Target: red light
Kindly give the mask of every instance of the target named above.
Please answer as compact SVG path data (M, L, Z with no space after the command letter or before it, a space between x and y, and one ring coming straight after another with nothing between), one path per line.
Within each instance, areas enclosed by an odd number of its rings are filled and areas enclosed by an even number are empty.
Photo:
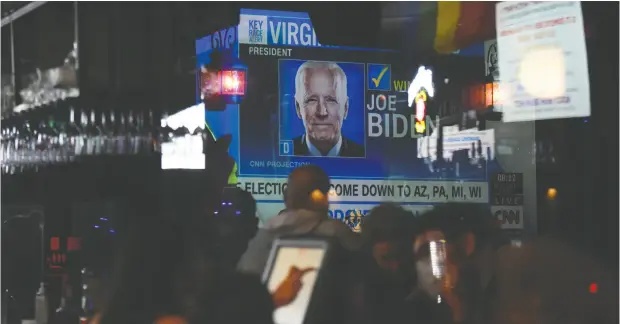
M47 263L49 268L52 269L62 269L67 260L67 258L66 254L62 253L53 253L51 256L46 258Z
M59 250L60 246L60 242L59 237L52 237L50 240L50 249L51 251L55 251Z
M245 95L245 71L229 70L224 71L220 72L221 80L221 93L225 95Z
M598 285L595 283L591 283L589 286L589 292L592 294L596 294L598 291Z
M70 251L76 251L81 250L81 239L78 237L69 237L67 240L67 250Z

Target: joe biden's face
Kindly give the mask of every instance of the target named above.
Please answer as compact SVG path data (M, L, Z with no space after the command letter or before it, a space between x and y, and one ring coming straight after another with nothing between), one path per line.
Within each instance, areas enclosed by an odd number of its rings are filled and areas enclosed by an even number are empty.
M338 96L336 89L333 75L327 69L314 69L307 72L305 83L305 91L298 97L301 102L297 101L296 106L298 117L302 119L309 138L315 145L320 143L329 144L334 144L339 140L342 123L348 111L348 99L346 95L346 89L340 91L345 91L344 95Z

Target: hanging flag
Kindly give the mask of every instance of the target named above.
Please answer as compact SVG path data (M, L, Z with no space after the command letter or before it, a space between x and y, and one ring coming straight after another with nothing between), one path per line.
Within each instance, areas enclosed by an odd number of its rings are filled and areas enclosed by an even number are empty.
M461 1L437 1L436 22L436 29L433 47L439 54L449 54L455 51L469 46L495 37L495 2Z
M418 49L424 52L432 50L440 54L451 54L458 50L462 50L477 44L481 44L486 40L495 38L495 1L488 2L470 1L425 1L421 2L409 2L406 6L415 6L415 18L405 27L414 34L415 44ZM412 35L405 36L411 41Z

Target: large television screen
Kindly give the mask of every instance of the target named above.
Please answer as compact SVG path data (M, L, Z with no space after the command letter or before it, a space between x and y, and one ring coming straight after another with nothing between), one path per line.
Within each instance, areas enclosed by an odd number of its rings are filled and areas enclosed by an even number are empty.
M457 173L452 159L446 159L443 167L438 168L431 163L434 158L424 156L419 150L419 138L430 136L440 128L430 117L426 115L426 129L423 134L416 130L416 109L408 104L408 89L421 65L405 61L399 53L383 50L322 46L317 40L309 16L305 13L252 10L242 9L238 28L220 31L196 41L197 68L210 62L210 53L221 48L230 49L227 55L237 55L247 70L247 90L242 102L218 111L207 109L205 117L216 137L225 134L234 136L228 151L237 163L239 187L251 193L257 201L259 217L264 222L284 208L282 200L286 178L293 169L301 165L314 164L324 169L331 178L330 216L346 221L350 214L364 214L376 204L389 201L398 203L414 212L421 212L436 204L448 202L489 203L487 177L493 170L493 164L481 161L494 158L484 148L478 155L478 141L465 140L453 147L466 146L469 151L474 141L474 156ZM492 133L479 134L481 145L492 146ZM445 82L439 74L432 82L436 85ZM200 99L200 83L197 75L197 103ZM436 99L429 95L429 106ZM435 98L442 95L440 91L434 91Z

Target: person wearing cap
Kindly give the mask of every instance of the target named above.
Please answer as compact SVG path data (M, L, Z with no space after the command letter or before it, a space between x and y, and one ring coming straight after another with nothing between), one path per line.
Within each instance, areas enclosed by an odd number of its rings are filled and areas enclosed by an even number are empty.
M507 244L502 235L498 222L484 205L452 203L441 205L422 215L416 220L418 231L413 246L416 259L416 266L419 290L410 297L425 302L426 307L417 307L419 311L440 317L447 314L434 313L430 305L440 303L448 308L449 317L436 322L457 323L490 323L494 324L513 323L618 323L618 312L617 275L604 268L601 263L566 243L549 237L537 237L517 245ZM432 247L445 244L445 257L443 262L432 262L433 258L442 258ZM433 310L447 310L439 306Z

